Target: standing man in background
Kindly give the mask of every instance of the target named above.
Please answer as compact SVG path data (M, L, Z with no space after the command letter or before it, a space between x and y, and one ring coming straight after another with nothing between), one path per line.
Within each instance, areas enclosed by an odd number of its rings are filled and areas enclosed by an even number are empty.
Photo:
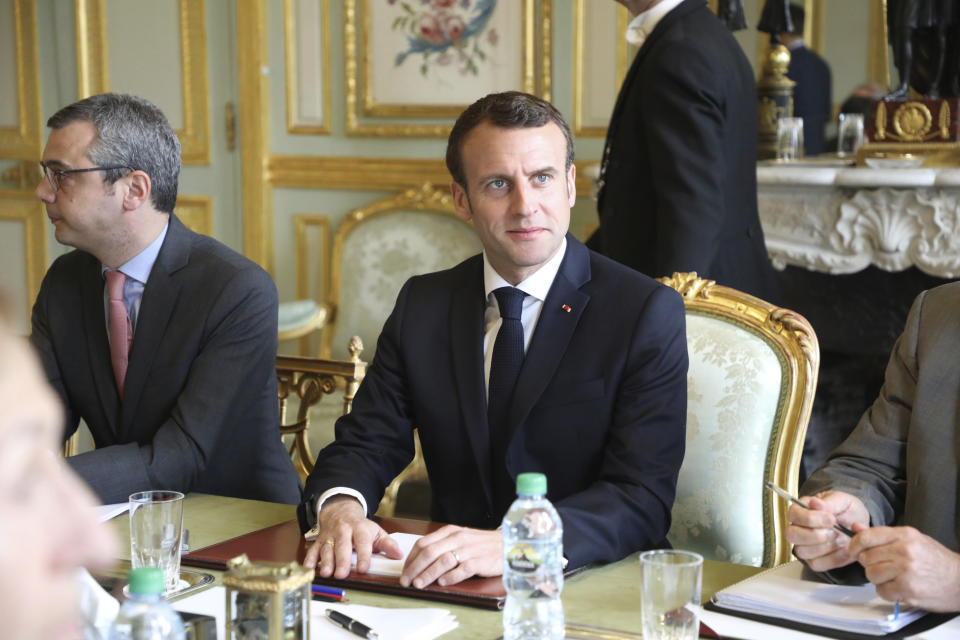
M791 31L780 34L781 40L790 52L790 62L786 75L796 83L793 93L793 115L804 119L804 148L806 156L814 156L827 151L833 151L837 149L826 149L824 145L825 127L832 114L831 74L829 67L824 59L805 45L804 38L805 12L803 8L792 3L789 8L791 20L793 27Z
M161 488L297 504L300 494L298 478L277 431L277 293L272 279L260 267L213 239L189 231L174 214L180 165L180 144L169 122L156 106L132 95L102 94L81 100L58 111L47 123L52 128L40 163L44 174L36 188L59 242L77 249L57 259L46 273L33 310L31 340L66 410L65 439L76 430L81 417L90 429L96 449L66 459L105 503L125 501L132 492Z
M602 162L598 203L600 227L588 244L610 257L655 278L677 271L695 271L702 276L774 302L778 299L776 281L767 255L758 215L756 178L757 102L753 72L739 45L703 0L617 0L636 16L627 30L627 41L639 48L619 94L610 123Z

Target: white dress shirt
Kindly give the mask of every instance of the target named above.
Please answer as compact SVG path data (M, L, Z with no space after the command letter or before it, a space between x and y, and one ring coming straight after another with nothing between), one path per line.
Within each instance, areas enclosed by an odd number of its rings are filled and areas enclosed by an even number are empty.
M521 316L521 321L524 331L524 353L526 353L537 324L544 301L560 268L567 246L565 236L557 252L533 274L515 286L527 294L523 301ZM486 299L485 320L485 330L483 342L484 362L484 379L488 384L494 342L501 323L498 303L492 291L503 286L513 286L495 271L484 252L483 256L484 272L484 291ZM365 512L370 514L365 500L361 493L348 487L334 487L324 492L318 499L316 508L318 513L325 501L336 495L350 495L360 502Z
M641 47L657 25L664 16L679 5L684 0L662 0L658 4L640 13L629 23L626 33L626 39L628 43L638 48Z

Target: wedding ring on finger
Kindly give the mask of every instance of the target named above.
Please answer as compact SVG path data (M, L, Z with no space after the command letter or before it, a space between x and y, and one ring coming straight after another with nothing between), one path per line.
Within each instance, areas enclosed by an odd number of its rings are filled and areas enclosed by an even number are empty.
M322 546L327 546L334 547L336 542L332 539L326 539L322 544Z
M461 564L461 560L456 550L451 549L451 551L450 551L453 556L455 560L456 564L455 566L459 566Z

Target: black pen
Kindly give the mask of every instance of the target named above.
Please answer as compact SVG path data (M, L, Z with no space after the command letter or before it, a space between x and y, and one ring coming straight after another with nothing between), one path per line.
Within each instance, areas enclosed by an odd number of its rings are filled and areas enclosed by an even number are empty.
M765 482L766 488L772 491L784 499L805 509L810 509L809 507L787 492L770 481ZM836 522L833 527L833 528L838 531L849 537L853 537L855 534L852 530Z
M378 638L378 634L369 627L339 612L331 609L325 609L324 614L330 621L344 629L360 637L375 640Z

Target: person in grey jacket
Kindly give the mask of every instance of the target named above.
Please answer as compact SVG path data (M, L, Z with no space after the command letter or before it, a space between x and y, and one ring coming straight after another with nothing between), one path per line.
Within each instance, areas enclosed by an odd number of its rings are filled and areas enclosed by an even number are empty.
M791 506L786 537L794 546L794 554L816 571L827 572L829 578L842 582L871 581L882 598L933 611L960 611L960 541L958 535L960 501L958 473L960 466L960 369L957 358L960 347L960 283L950 283L921 293L913 304L904 329L891 354L880 395L863 416L852 434L801 487L802 500L811 510ZM856 533L851 539L831 528L838 522Z

